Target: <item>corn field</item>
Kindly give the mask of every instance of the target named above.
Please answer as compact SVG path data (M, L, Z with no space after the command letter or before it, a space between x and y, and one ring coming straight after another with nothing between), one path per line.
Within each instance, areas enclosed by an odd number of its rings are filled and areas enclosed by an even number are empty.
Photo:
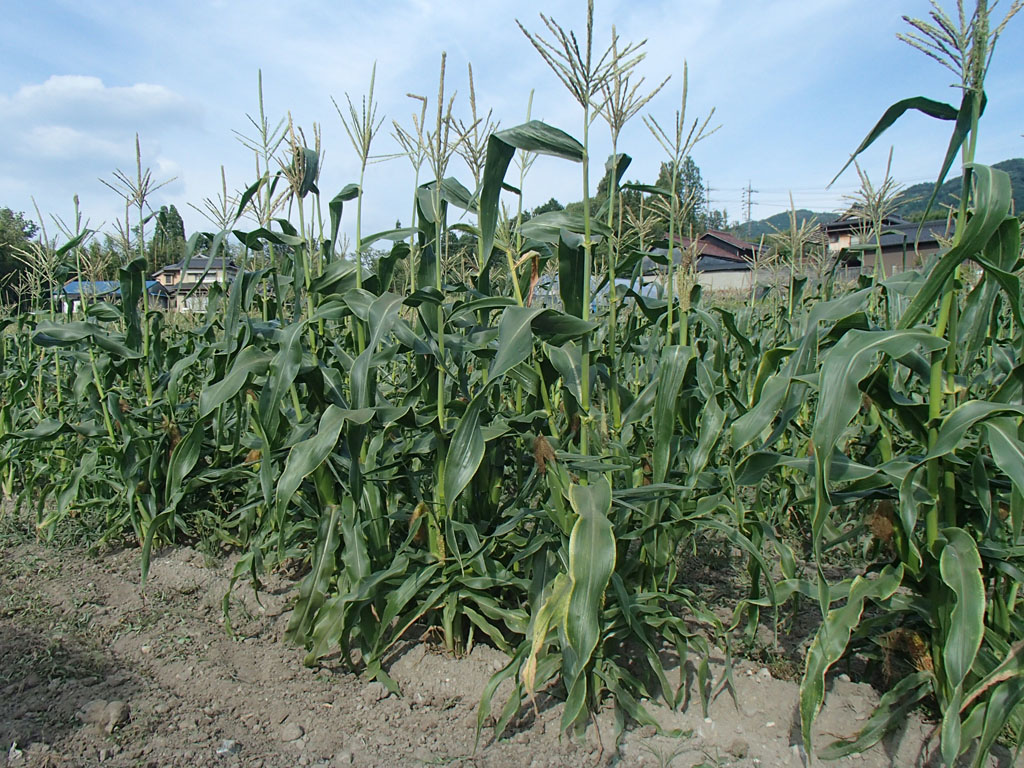
M654 723L644 699L680 706L685 693L665 668L691 660L704 676L713 647L733 652L802 605L821 613L805 662L799 703L805 749L832 758L867 749L919 707L935 715L947 765L969 750L980 766L997 740L1019 744L1024 723L1024 536L1024 335L1021 234L1007 174L974 162L989 56L1001 28L983 1L972 14L912 21L908 40L961 76L959 105L916 96L892 105L854 153L855 158L909 110L948 122L952 138L937 154L940 184L959 159L964 181L953 239L919 271L863 276L854 284L803 278L796 260L783 286L762 298L726 307L701 290L677 239L687 201L657 186L639 190L667 217L669 231L652 233L617 202L629 158L617 148L618 132L647 104L648 92L630 78L644 50L615 38L606 52L594 50L592 23L578 37L543 17L543 34L522 30L580 106L579 134L534 120L496 131L489 117L453 120L443 64L438 93L396 137L417 172L411 227L362 233L362 177L329 199L317 189L322 148L291 123L255 119L258 178L223 207L223 228L189 238L183 259L223 256L228 243L241 244L240 273L212 287L205 311L189 322L149 305L144 245L149 175L124 176L127 217L140 235L120 269L121 301L85 300L74 313L58 312L45 285L31 307L3 320L0 404L0 483L6 496L34 512L40 537L49 537L76 518L94 520L99 543L129 540L140 548L143 579L153 549L210 536L240 557L233 578L255 582L271 569L298 564L304 573L287 634L314 666L332 658L397 691L387 671L388 653L414 628L432 628L452 653L491 643L510 659L480 694L479 730L499 734L543 690L564 699L563 730L577 733L603 703L613 702L620 726ZM810 735L832 668L855 654L900 671L857 739L813 746ZM710 540L725 542L744 564L746 577L729 616L702 602L680 572L680 557ZM554 156L579 175L584 211L522 216L529 166L537 154ZM691 149L714 129L709 118L688 116L685 83L674 123L643 116L675 175ZM366 98L337 108L365 170L380 129L371 82ZM588 146L600 116L613 133L612 194L591 206ZM47 253L67 274L81 275L86 230L79 226ZM644 257L660 258L668 274L661 299L639 290ZM555 276L560 309L539 305L534 294L541 275ZM343 217L357 221L350 254L339 242ZM473 177L459 181L447 172L452 157L463 157ZM790 240L810 248L795 225Z

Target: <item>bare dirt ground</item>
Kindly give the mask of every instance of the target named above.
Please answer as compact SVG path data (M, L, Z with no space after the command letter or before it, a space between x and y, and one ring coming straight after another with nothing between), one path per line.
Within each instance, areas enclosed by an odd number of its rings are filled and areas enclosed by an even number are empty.
M488 679L506 661L498 651L478 645L468 657L456 659L425 642L412 642L390 662L389 671L402 688L402 697L391 696L381 685L335 669L302 667L303 651L282 642L297 585L280 577L257 600L248 586L236 589L233 640L224 631L219 603L227 587L228 563L212 564L190 548L176 549L154 558L148 584L141 588L138 550L127 550L90 559L82 552L49 549L23 541L0 539L0 766L214 766L263 768L301 766L645 766L767 768L807 765L799 743L796 682L774 679L768 669L741 660L734 668L734 694L718 694L705 718L696 695L682 712L652 706L664 733L650 726L631 730L615 746L612 711L602 712L581 741L559 734L560 705L553 698L499 740L487 727L474 751L479 694ZM817 724L819 746L861 728L878 698L872 687L839 676L832 681L827 705ZM935 765L933 726L911 717L903 729L866 754L841 759L837 764L868 767ZM724 671L719 662L711 667L718 682ZM991 765L1010 766L1005 756Z

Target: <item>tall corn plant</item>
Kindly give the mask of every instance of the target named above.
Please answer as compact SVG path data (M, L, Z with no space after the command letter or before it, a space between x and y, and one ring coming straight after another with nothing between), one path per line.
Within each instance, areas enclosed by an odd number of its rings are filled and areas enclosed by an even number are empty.
M370 162L372 142L384 121L383 117L377 118L377 105L374 100L374 89L376 70L376 63L372 68L368 94L362 100L361 108L358 112L346 93L348 115L345 114L335 101L334 104L360 164L359 180L357 186L356 199L357 203L356 222L356 289L362 289L364 249L362 238L363 191L366 166ZM365 344L365 330L360 326L357 330L359 341L359 352L362 352Z
M823 697L826 672L846 651L850 641L887 626L886 653L906 653L917 670L894 686L858 738L831 746L825 754L836 757L872 744L916 702L932 696L942 717L940 755L949 766L973 744L975 765L981 765L1004 727L1020 715L1024 683L1015 648L1024 636L1016 605L1017 585L1004 574L1019 569L1018 545L1024 521L1020 390L1009 370L991 367L988 348L1006 348L1015 362L1021 352L1019 271L1021 254L1019 224L1009 213L1011 192L1007 175L974 162L979 122L985 104L984 79L997 38L1022 5L1015 2L997 25L985 0L969 14L960 1L953 19L935 4L928 20L908 19L913 31L900 37L956 73L963 97L959 108L920 97L893 104L856 150L854 158L910 108L954 124L935 190L960 151L964 182L953 243L916 278L884 280L883 291L908 294L910 300L895 326L846 331L824 357L820 366L818 403L813 428L815 502L811 520L811 541L819 567L819 600L825 620L808 653L800 704L805 746L811 749L810 727ZM837 587L829 587L820 568L830 516L843 493L833 488L841 473L836 452L865 395L910 441L903 455L876 467L883 476L871 485L880 506L871 520L895 556L873 579L858 576L848 585L845 603L833 609ZM960 267L968 258L983 266L982 282L968 295L961 293ZM868 601L882 606L882 617L866 621L861 617ZM1009 328L995 312L994 303L1014 318ZM873 362L879 352L887 359L880 365Z
M806 728L820 702L824 675L851 642L873 653L908 656L919 668L895 686L862 737L831 752L860 749L930 694L946 712L942 749L950 755L975 738L986 748L1017 704L1020 625L1015 583L1020 569L1020 368L1019 245L1005 220L1006 180L977 165L959 239L926 277L900 277L816 303L796 279L786 308L711 309L696 289L688 306L637 297L612 336L590 314L593 244L615 231L599 214L538 216L514 230L500 207L506 172L516 152L554 155L586 166L588 127L602 106L608 108L640 55L632 45L593 57L591 6L585 45L546 18L553 43L530 37L584 109L584 143L538 120L487 133L455 122L442 77L432 126L421 112L402 149L434 176L416 188L414 228L357 236L357 255L384 239L395 246L375 263L335 258L343 204L362 194L362 184L346 187L329 202L330 237L326 239L317 186L322 153L285 124L272 131L261 106L256 125L257 177L220 231L191 238L183 256L219 253L228 239L275 256L211 292L208 309L188 325L149 313L155 376L151 399L138 378L143 272L135 259L121 274L127 292L120 308L99 302L73 323L23 319L0 339L10 383L0 410L0 480L8 487L47 476L58 517L84 507L109 510L109 530L135 532L145 564L153 545L209 531L243 552L234 576L258 578L267 567L296 558L308 565L287 637L306 646L310 665L339 650L344 661L397 689L386 670L389 651L412 626L437 629L450 649L465 650L482 637L511 656L483 693L478 722L486 723L500 682L511 679L514 693L496 717L499 732L545 687L565 694L564 728L578 730L609 695L620 718L654 723L640 699L658 697L679 706L686 691L670 683L661 657L667 640L683 662L690 650L700 651L699 677L707 681L708 638L723 630L717 617L701 608L679 573L678 554L706 533L721 537L746 556L751 588L732 621L755 630L762 610L802 596L819 599L825 621L808 659L801 704ZM779 536L807 525L806 551L819 567L832 549L870 528L878 555L868 575L837 585L801 574L791 545ZM557 260L565 312L531 306L514 270ZM935 332L950 263L969 256L987 270L976 289L955 297L956 321ZM452 206L477 218L455 230L476 237L476 276L445 267ZM958 503L930 541L929 468L936 459ZM938 423L928 417L934 360L954 343L962 350L953 367L943 360L944 399ZM470 154L474 191L447 174L448 161L459 147ZM872 291L897 294L908 307L892 330ZM416 251L416 289L393 291L395 267ZM621 240L645 250L655 237L641 211ZM599 428L612 387L623 398L612 435ZM366 112L349 111L356 139L380 125ZM675 152L692 132L680 117L664 138ZM507 257L514 297L491 274ZM64 407L53 409L39 393L54 382ZM784 579L773 584L768 559L777 559ZM249 231L235 228L247 212L258 225ZM878 416L857 416L867 396Z
M655 647L662 639L671 642L683 659L691 646L707 654L707 640L689 630L676 613L695 610L686 590L677 583L676 555L680 544L695 530L730 531L726 520L739 511L706 486L693 493L721 434L724 411L713 406L707 419L697 417L699 400L724 398L708 366L694 359L694 350L675 346L659 360L657 354L642 355L644 374L654 378L623 412L624 457L654 453L645 479L644 463L631 458L589 457L587 435L595 418L589 411L600 401L589 387L589 291L591 263L585 243L600 226L586 207L580 221L564 214L547 214L533 218L523 233L558 250L560 290L567 311L584 321L582 349L572 341L542 346L550 368L561 381L553 400L560 399L569 420L569 439L579 429L579 453L558 452L543 435L534 440L534 459L549 492L542 508L555 527L533 561L527 633L508 666L490 681L480 709L481 724L489 715L493 694L501 680L514 679L516 691L498 717L499 732L536 691L559 678L567 699L561 725L568 730L578 729L607 693L615 700L620 717L653 722L636 695L660 695L676 704L683 693L671 687ZM590 55L592 16L588 16L587 47L581 52L574 36L545 18L555 44L527 35L578 100L605 62ZM490 250L497 213L497 191L515 145L522 149L554 148L541 143L541 126L530 124L492 135L487 168L500 171L485 183L480 203L485 254ZM651 323L633 328L622 342L661 350L657 327L665 308L651 307ZM627 71L636 47L627 45L625 54L612 45L610 58L620 58L607 72ZM621 649L627 643L643 649L640 669L627 669ZM736 532L731 539L751 555L760 557L747 535ZM677 439L680 432L699 445L695 455L687 456ZM717 620L697 610L696 614L714 628ZM585 131L591 114L584 99ZM501 325L515 315L507 308ZM579 159L587 159L584 141Z
M650 91L643 91L644 78L631 82L632 69L640 62L635 59L629 67L618 67L602 85L600 114L608 125L612 143L612 152L610 158L607 216L607 227L613 232L607 239L608 327L607 345L611 362L609 373L608 394L612 426L617 432L621 427L621 408L618 373L616 369L618 346L618 310L619 302L616 264L621 256L620 245L623 229L621 196L618 184L630 161L629 156L620 156L618 152L619 138L627 122L638 114L660 91L671 78L667 77ZM613 60L618 58L618 38L613 26L611 52Z
M696 144L714 132L709 126L714 110L703 119L695 118L691 124L686 115L688 83L688 72L684 63L683 83L680 109L676 111L674 125L671 131L664 129L653 116L645 116L645 122L654 137L664 150L669 159L669 178L670 184L667 196L668 218L669 223L666 285L668 300L666 319L666 344L672 344L674 335L674 314L675 296L679 293L675 279L675 252L682 222L695 203L694 199L680 198L677 192L683 163ZM679 314L678 344L686 345L688 336L686 313L681 306ZM686 297L680 296L681 303L685 305Z
M574 300L565 305L578 308L578 316L585 321L590 320L592 295L593 232L594 228L591 216L589 173L589 134L592 121L601 110L601 103L594 104L604 90L613 87L613 79L630 71L643 59L643 54L638 52L641 45L627 44L620 52L615 41L603 52L595 55L593 35L594 3L588 0L585 33L582 48L574 32L570 32L542 14L541 18L551 36L550 40L530 32L517 21L524 34L583 110L582 131L583 158L582 162L583 210L581 233L583 239L577 244L564 243L567 252L578 251L580 255L568 255L567 262L576 262L575 266L560 271L560 280L571 284L560 286L564 296L570 293L575 294ZM587 454L592 423L590 371L591 361L589 337L584 337L581 352L581 403L582 416L579 437L580 453Z
M419 114L413 113L412 118L413 127L412 131L392 120L393 129L392 136L401 149L401 154L407 157L414 170L414 189L410 222L412 230L409 235L408 275L409 293L416 292L417 258L419 246L417 237L418 211L418 192L420 185L420 171L426 159L426 146L423 138L428 104L428 100L424 97L408 93L409 97L419 102L421 107Z

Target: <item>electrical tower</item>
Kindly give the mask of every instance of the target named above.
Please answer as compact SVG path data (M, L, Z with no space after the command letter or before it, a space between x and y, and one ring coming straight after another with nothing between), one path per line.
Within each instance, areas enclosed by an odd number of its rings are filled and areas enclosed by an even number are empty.
M748 185L743 191L742 203L745 213L745 220L748 239L750 236L751 211L753 203L752 196L760 191L759 190L753 189L749 180L748 181Z

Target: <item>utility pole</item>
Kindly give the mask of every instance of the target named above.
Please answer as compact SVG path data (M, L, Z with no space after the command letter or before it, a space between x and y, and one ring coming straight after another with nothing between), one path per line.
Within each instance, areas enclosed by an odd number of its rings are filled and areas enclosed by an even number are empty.
M711 213L711 194L712 188L705 182L705 208L704 212L705 216L705 220L709 220Z
M753 204L752 195L760 191L752 188L750 180L748 180L748 185L743 191L743 204L745 211L745 220L747 227L747 237L750 238L751 209Z

